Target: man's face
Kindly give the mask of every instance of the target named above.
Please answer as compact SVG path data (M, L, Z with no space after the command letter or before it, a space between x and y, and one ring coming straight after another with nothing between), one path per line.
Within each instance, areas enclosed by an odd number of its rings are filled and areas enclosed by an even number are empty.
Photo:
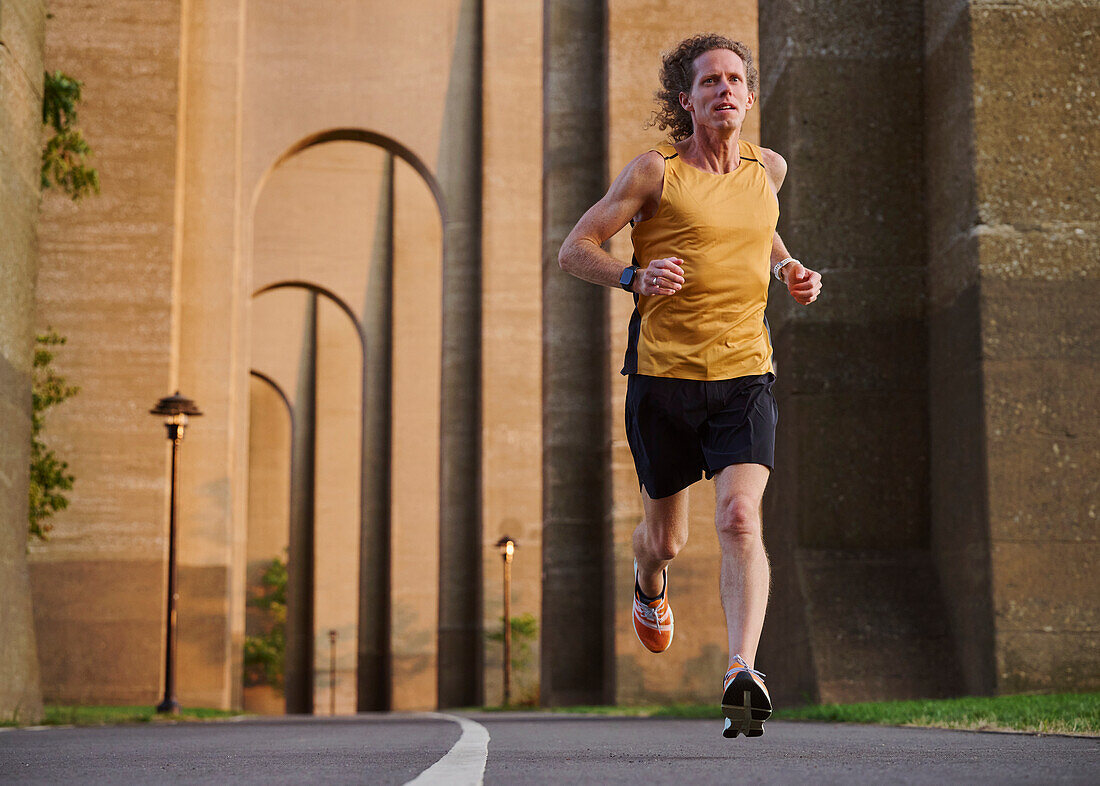
M693 116L695 127L706 126L711 128L732 130L741 128L748 110L755 102L755 94L749 90L744 62L737 54L727 49L715 49L700 55L694 62L694 77L690 94L680 93L680 105Z

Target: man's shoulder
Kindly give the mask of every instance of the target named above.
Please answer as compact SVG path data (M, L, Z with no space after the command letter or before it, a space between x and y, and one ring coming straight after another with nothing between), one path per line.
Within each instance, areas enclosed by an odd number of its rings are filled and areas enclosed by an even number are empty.
M786 160L778 153L770 149L758 146L761 163L775 186L776 190L781 186L787 172L788 166Z
M640 176L663 176L666 161L669 156L665 151L663 146L655 146L634 158L627 166L632 169Z
M770 174L774 174L785 175L787 168L787 163L782 155L775 151L764 147L759 147L761 162Z
M642 153L630 161L623 169L619 179L628 190L638 192L647 192L661 188L665 169L665 158L661 151L655 148Z

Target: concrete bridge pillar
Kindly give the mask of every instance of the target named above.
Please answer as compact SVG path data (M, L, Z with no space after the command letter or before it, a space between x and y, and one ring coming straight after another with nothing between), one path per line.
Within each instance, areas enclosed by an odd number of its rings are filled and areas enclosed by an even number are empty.
M4 273L0 286L0 434L0 584L0 692L0 719L38 720L43 713L26 551L31 425L31 382L34 342L35 286L38 264L37 225L39 197L39 176L45 8L42 0L26 0L5 4L0 11L0 179L0 263Z
M570 0L545 3L543 277L543 511L542 702L546 705L600 703L611 699L610 647L613 619L607 606L610 544L607 417L606 402L606 291L561 273L557 260L559 246L585 210L601 198L606 187L605 100L605 29L603 4Z

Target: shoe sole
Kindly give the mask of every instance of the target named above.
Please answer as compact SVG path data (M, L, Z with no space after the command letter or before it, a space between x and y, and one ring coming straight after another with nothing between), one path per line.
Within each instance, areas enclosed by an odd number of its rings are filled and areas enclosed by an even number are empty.
M770 717L772 710L771 702L766 694L748 674L738 674L724 692L722 703L722 712L725 719L723 737L734 738L740 733L748 737L763 736L763 724Z

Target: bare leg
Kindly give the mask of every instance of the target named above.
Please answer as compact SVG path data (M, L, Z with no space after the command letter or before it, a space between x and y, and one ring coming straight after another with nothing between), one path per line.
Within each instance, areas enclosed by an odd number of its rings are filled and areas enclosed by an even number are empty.
M721 552L720 592L727 623L731 664L734 655L740 654L749 666L753 667L765 616L770 584L770 569L762 538L762 497L771 471L767 467L756 464L736 464L725 468L716 475L716 522Z
M634 531L633 548L638 567L638 580L641 591L646 595L652 597L659 595L663 587L662 572L688 540L688 488L671 496L653 500L643 488L644 518Z

